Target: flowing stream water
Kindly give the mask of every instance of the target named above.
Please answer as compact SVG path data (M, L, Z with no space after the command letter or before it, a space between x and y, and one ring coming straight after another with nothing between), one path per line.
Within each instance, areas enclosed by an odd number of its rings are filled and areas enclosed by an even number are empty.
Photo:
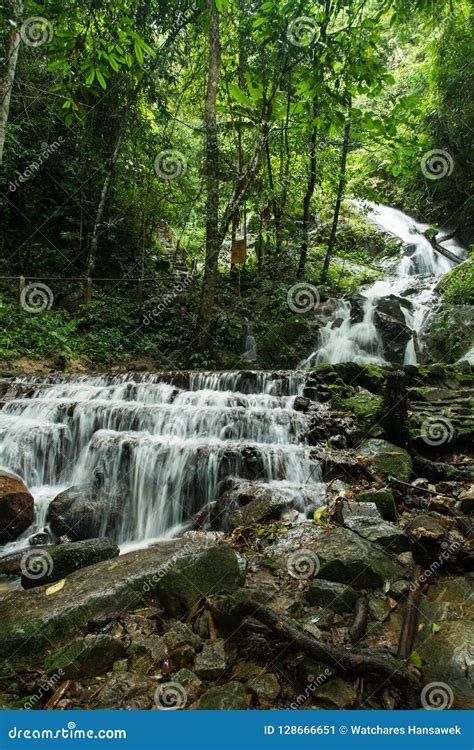
M385 351L382 333L377 323L377 309L383 309L384 300L398 298L406 327L412 333L407 342L403 359L403 364L418 364L417 351L418 339L434 301L435 288L440 278L454 266L453 262L434 249L424 233L429 229L429 225L421 223L397 209L385 205L352 200L352 205L360 212L366 215L368 221L385 233L399 241L401 248L400 257L394 262L393 258L388 258L385 263L387 270L387 275L362 291L363 303L361 313L357 314L352 303L345 299L340 300L330 321L321 329L317 348L300 366L308 368L318 363L337 363L347 361L382 364L391 361ZM466 250L453 239L444 241L440 239L444 247L460 259L465 255Z
M22 537L0 549L0 556L27 546L29 535L46 526L49 502L60 492L74 486L97 504L101 535L111 535L124 548L146 544L157 538L177 533L188 525L193 514L216 499L229 477L271 486L302 512L323 502L319 467L310 457L304 438L306 416L295 408L295 398L303 392L307 369L316 362L386 362L384 342L376 320L376 310L387 297L409 298L409 303L401 308L411 334L404 356L405 363L416 363L415 339L424 324L438 278L450 269L453 263L435 251L423 233L428 228L394 208L371 204L368 220L401 242L400 258L387 260L387 276L364 291L361 318L355 321L351 301L340 300L333 316L321 332L318 347L303 364L303 369L290 374L251 372L125 375L32 378L13 382L4 408L0 412L0 466L21 476L35 497L36 519L32 527ZM251 362L258 356L250 324L245 349ZM452 239L445 246L460 257L465 251Z
M181 388L173 383L173 376L142 375L38 379L31 395L24 397L24 382L13 383L9 399L0 414L0 466L21 475L36 500L36 523L21 538L3 548L3 553L10 553L25 545L30 534L46 525L48 502L61 491L71 486L83 488L84 493L95 498L106 498L106 503L97 506L101 516L101 534L111 535L122 545L137 545L174 533L188 525L193 514L217 497L220 482L231 477L277 485L286 495L301 503L301 496L321 495L318 465L311 461L301 436L305 425L305 416L293 408L295 398L304 388L305 374L284 374L226 372L217 374L190 373Z

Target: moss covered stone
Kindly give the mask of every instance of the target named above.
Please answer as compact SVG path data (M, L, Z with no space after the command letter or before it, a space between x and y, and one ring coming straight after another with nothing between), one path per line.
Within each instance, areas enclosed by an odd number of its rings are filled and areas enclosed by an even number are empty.
M378 439L371 439L364 441L360 448L360 453L371 458L373 467L376 472L386 476L392 476L403 481L409 481L413 468L412 459L409 453L405 450L384 440Z
M354 499L358 502L365 502L374 503L377 507L382 517L387 520L397 522L398 514L393 494L389 489L385 488L386 489L371 489L358 493Z
M245 578L245 568L242 559L229 547L217 545L198 554L188 555L182 558L158 580L155 589L155 595L160 605L172 614L179 616L191 609L200 598L223 592L231 592L243 585Z
M112 539L101 538L63 544L52 547L48 550L52 563L52 569L49 575L33 579L23 575L21 581L23 588L27 589L47 584L61 579L77 570L119 556L119 547Z
M196 706L197 710L247 710L247 705L246 698L247 692L245 686L238 682L229 682L227 684L210 688L201 698Z
M318 576L327 580L347 584L356 589L377 587L381 587L386 580L396 580L403 577L403 571L376 545L362 538L357 534L345 528L337 528L329 531L313 543L309 549L318 556L319 564L319 571Z

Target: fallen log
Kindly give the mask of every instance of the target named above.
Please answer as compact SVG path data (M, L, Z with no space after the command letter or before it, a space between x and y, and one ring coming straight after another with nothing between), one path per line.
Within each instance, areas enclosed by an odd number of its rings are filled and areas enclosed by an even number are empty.
M397 656L401 659L407 660L412 652L416 631L422 586L419 579L423 572L421 567L417 566L415 570L413 586L407 598L404 614L403 622L398 647Z
M248 617L258 620L278 636L292 643L294 647L307 655L336 668L341 672L353 673L371 678L378 677L382 680L382 684L391 683L401 691L408 708L414 709L418 707L418 699L419 685L416 676L408 670L404 663L386 651L367 649L362 650L339 648L320 641L300 630L288 619L278 614L240 590L232 595L225 595L213 601L216 617L223 614L234 629L237 621Z
M349 635L353 643L357 643L364 636L367 629L368 619L368 599L364 596L360 596L355 603L355 614L353 623L349 630Z

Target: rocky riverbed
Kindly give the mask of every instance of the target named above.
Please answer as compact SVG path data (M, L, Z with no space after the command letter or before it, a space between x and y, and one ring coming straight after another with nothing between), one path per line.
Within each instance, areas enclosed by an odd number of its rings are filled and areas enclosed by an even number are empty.
M283 463L278 481L265 483L258 468L262 453L246 447L240 475L220 476L215 498L200 507L180 535L119 556L117 537L100 534L100 525L84 524L80 538L73 539L74 503L99 515L103 494L84 496L79 488L49 505L46 536L37 533L32 544L0 557L0 651L3 661L0 677L0 704L5 708L161 709L358 708L430 708L440 701L447 708L473 708L474 616L471 527L474 497L472 393L474 378L469 365L391 368L350 364L321 366L307 373L290 407L298 416L298 441L318 471L318 482L288 490ZM32 501L28 487L4 475L0 500L1 527L9 529L8 550L22 534L26 541L32 518ZM5 406L14 398L48 387L48 383L3 381ZM188 386L187 374L180 374L175 389Z

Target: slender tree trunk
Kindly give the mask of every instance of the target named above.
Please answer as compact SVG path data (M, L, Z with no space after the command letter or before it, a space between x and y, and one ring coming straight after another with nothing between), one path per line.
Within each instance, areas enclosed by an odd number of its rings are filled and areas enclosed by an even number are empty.
M326 281L330 262L333 252L335 243L341 205L343 199L346 182L346 172L347 158L350 141L351 119L351 109L349 106L348 118L345 127L341 154L340 171L340 175L337 195L331 232L321 275L321 282L324 283Z
M122 122L119 126L118 132L115 143L114 150L110 159L109 166L103 184L95 218L91 242L87 260L85 276L91 278L96 264L100 226L102 222L109 192L110 185L123 141L125 129L125 122Z
M198 349L202 351L206 348L208 341L213 312L218 269L218 259L221 243L219 239L219 146L218 142L216 104L221 62L219 23L219 14L212 0L207 0L207 7L210 15L208 76L206 98L204 112L207 200L206 223L206 251L204 275L202 285L201 301L198 316L198 326L197 343ZM236 214L233 210L230 219Z
M11 30L4 73L0 81L0 166L3 161L3 155L7 126L9 115L11 97L15 76L21 40L20 27L19 23L23 12L23 4L22 0L12 0L11 7L13 18L16 24Z
M317 127L314 126L311 133L310 144L310 171L307 186L304 197L303 204L302 237L302 242L300 252L299 264L297 273L298 279L304 276L307 258L309 239L310 207L316 184L317 172L316 153L317 131ZM314 105L313 112L313 116L316 117L316 105Z

